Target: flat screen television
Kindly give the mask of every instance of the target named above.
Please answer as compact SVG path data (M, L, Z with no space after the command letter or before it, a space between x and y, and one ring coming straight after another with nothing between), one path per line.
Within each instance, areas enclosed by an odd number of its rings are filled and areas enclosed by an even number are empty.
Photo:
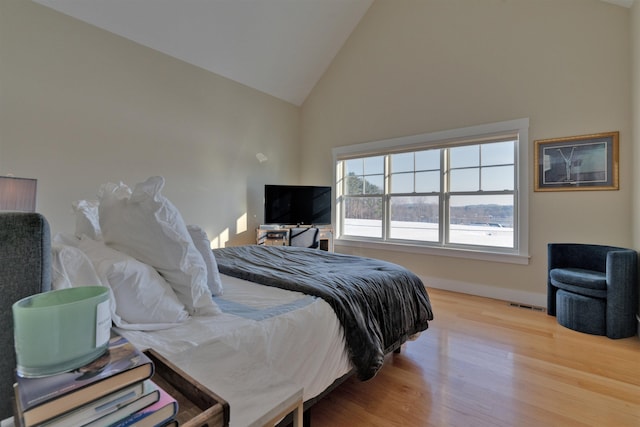
M300 225L318 225L331 224L332 220L331 215L332 190L330 186L308 186L286 185L265 185L264 202L265 224Z

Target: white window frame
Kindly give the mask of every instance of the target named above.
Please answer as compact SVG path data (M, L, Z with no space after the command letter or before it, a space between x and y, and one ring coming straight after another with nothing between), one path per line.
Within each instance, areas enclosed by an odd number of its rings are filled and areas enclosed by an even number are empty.
M334 198L335 232L334 244L338 247L345 246L419 253L519 264L529 264L529 220L528 216L529 184L529 151L530 146L528 136L529 118L521 118L512 120L443 131L396 138L338 147L332 149L333 161L333 179L334 194L339 195L336 186L337 178L343 176L339 161L345 159L390 154L402 151L417 150L469 142L481 142L511 134L517 136L516 151L516 207L514 211L515 233L515 248L474 247L434 246L425 244L394 241L342 235L340 215L341 215L338 197Z

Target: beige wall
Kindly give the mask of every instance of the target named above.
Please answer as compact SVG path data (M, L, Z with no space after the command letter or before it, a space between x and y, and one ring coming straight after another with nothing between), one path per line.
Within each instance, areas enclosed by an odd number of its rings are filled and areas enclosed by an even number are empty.
M587 241L640 247L640 221L632 212L632 200L640 212L640 190L632 185L634 161L640 163L640 150L632 150L632 122L636 147L640 142L638 123L640 96L638 39L639 5L630 10L595 0L376 0L301 110L296 107L27 1L1 0L0 5L0 173L39 178L38 208L51 221L54 232L73 230L72 200L94 197L99 185L110 180L132 184L152 175L163 175L168 180L164 193L179 207L188 223L202 224L213 237L220 235L231 244L250 243L254 238L252 230L262 219L262 183L332 183L331 147L525 117L530 117L530 158L534 140L619 129L621 136L621 191L562 193L534 193L530 185L530 264L525 266L365 249L350 252L387 259L408 266L434 286L457 288L509 299L542 301L545 291L546 243L550 241ZM634 90L631 97L630 31L636 41L633 46ZM259 165L255 153L264 152L270 161ZM303 172L296 168L298 158L307 159ZM632 98L636 121L630 120Z
M302 173L302 181L332 183L331 148L339 146L520 118L529 117L530 159L533 163L533 140L620 130L620 191L533 193L533 168L528 190L530 209L530 262L527 266L368 249L356 249L338 246L339 251L383 258L405 265L423 277L431 286L452 288L496 297L546 303L546 244L553 241L572 241L631 246L632 151L629 42L630 38L629 9L594 0L376 0L303 106L302 113L302 157L321 160L309 162Z
M0 8L0 173L38 178L38 210L48 218L54 231L72 231L74 222L70 203L79 198L94 198L100 184L109 181L122 181L132 185L152 175L163 175L166 180L164 194L178 206L187 222L201 224L212 237L228 234L231 244L252 242L256 238L253 230L262 220L263 183L295 182L298 178L299 108L101 30L31 2L22 0L1 0ZM261 165L255 157L259 151L270 159Z
M631 56L632 64L631 69L632 80L631 84L632 90L632 132L634 144L633 158L635 165L640 165L640 1L636 0L631 11ZM633 180L634 184L633 189L633 207L632 211L633 231L633 245L636 250L640 250L640 186L638 183L640 179L640 168L635 167L634 170ZM638 313L638 320L639 324L638 335L640 338L640 307ZM640 294L639 296L639 305L640 303Z
M640 1L636 0L631 11L631 35L632 83L632 132L634 144L633 158L635 165L640 165ZM640 250L640 185L636 183L640 182L640 168L635 167L634 172L633 181L635 185L633 187L633 213L632 217L634 233L633 234L633 242L635 250Z

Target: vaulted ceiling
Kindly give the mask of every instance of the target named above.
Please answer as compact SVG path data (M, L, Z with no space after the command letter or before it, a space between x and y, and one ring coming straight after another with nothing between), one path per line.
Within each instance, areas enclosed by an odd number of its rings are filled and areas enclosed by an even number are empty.
M374 0L32 0L38 3L126 38L296 105L301 105ZM602 0L622 7L631 7L635 0Z
M374 0L33 0L38 3L184 61L294 104L300 106Z

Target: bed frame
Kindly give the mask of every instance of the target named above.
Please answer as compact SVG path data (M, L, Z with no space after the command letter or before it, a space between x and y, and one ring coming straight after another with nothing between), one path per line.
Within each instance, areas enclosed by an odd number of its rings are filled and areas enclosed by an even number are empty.
M331 385L318 395L304 402L303 409L304 407L304 426L309 427L311 424L310 416L311 408L318 402L326 396L352 376L356 374L355 368L351 370L351 371L341 377L336 379ZM276 427L286 427L292 424L292 414L290 414L282 420ZM397 343L388 351L384 354L394 353L397 354L401 353L401 347L404 342Z

